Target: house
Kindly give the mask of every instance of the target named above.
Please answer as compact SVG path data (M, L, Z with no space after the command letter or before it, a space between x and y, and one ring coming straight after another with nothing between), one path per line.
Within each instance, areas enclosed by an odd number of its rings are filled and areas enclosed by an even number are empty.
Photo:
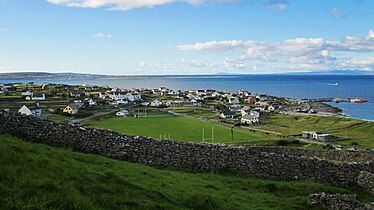
M32 92L28 91L24 92L22 92L21 95L24 96L31 96L32 94Z
M45 97L45 94L36 93L32 93L31 96L31 100L35 101L39 101L47 99Z
M32 116L39 117L41 116L41 110L38 106L32 107L30 107L30 108L25 105L24 105L19 109L18 113L20 113L22 115Z
M303 131L302 134L303 139L304 138L308 138L309 139L313 138L313 135L317 133L316 131Z
M259 118L260 117L260 113L256 111L250 111L249 115L254 117Z
M269 106L269 103L265 101L259 101L255 103L256 106L261 107L265 107Z
M144 106L149 106L151 104L148 102L142 102L141 105Z
M97 104L98 103L91 98L88 99L85 99L85 102L90 106L96 106Z
M259 123L259 118L255 116L249 115L244 115L243 117L242 115L241 122L243 124L249 124L258 125Z
M126 109L122 109L116 113L116 116L123 116L124 117L129 115L129 111L125 110Z
M254 104L256 102L255 98L251 97L248 97L245 101L250 104Z
M243 116L249 114L250 110L251 111L250 107L246 106L244 106L240 111L242 115Z
M332 141L333 139L331 134L320 134L316 133L314 134L313 135L313 139L314 139L318 141Z
M232 111L225 111L220 114L220 118L235 118L236 117L236 113Z
M71 115L77 114L82 105L78 103L73 103L71 104L70 104L66 107L64 108L63 112L69 114L73 114Z
M151 102L151 107L159 107L163 105L164 104L160 101L156 99Z
M230 97L229 99L229 103L232 104L239 104L240 102L238 98L236 97Z
M269 106L268 107L269 112L270 111L274 111L278 109L280 107L276 105L271 105Z

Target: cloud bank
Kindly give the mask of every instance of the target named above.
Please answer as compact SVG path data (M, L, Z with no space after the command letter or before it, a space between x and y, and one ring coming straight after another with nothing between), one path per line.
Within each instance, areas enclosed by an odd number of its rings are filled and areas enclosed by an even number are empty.
M266 64L275 68L279 68L279 64L286 65L287 69L309 70L320 69L351 68L367 70L374 70L374 30L370 30L366 36L360 37L347 36L344 40L336 41L326 40L322 38L299 38L282 40L277 42L265 42L250 40L235 40L213 41L191 44L185 44L172 47L175 51L194 52L209 52L218 55L227 53L234 54L238 54L236 60L242 68L245 62L256 62ZM363 58L362 55L369 55ZM360 58L356 57L360 54Z
M85 8L96 8L105 7L109 10L114 11L124 11L136 8L148 7L149 8L159 5L163 5L173 3L178 1L185 2L189 4L199 4L208 2L211 3L218 2L216 3L229 2L237 2L234 0L46 0L50 3L58 5L62 5L70 7Z

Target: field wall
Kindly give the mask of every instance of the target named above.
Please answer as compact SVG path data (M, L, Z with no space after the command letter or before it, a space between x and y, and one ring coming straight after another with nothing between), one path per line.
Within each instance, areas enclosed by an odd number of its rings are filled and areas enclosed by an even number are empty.
M308 179L347 187L360 187L369 183L373 184L374 164L374 155L366 152L330 151L305 150L280 147L239 147L226 145L208 144L184 143L169 141L160 141L145 137L125 135L107 130L76 126L44 120L32 117L19 115L15 113L0 112L0 133L9 134L31 142L41 143L85 153L98 154L109 158L150 165L184 169L193 171L208 172L218 172L243 173L262 178L272 178L286 180ZM365 189L369 192L373 189Z

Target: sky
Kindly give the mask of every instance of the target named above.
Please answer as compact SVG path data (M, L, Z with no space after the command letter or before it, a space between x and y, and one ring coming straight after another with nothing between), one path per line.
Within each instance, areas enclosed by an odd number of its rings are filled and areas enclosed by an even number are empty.
M368 0L0 0L0 73L11 72L65 72L121 75L186 74L237 73L252 74L311 71L345 70L352 69L374 71L374 0Z

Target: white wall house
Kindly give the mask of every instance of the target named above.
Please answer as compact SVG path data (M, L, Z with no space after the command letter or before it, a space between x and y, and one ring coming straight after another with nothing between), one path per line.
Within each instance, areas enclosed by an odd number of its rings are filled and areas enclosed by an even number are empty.
M31 98L31 100L35 101L39 101L44 100L46 99L45 94L40 94L32 93Z
M156 99L157 100L153 100L151 103L151 106L154 107L158 107L163 105L164 104L160 101Z
M129 112L127 110L123 109L119 111L116 113L116 116L123 116L124 117L129 115Z
M30 107L30 108L24 105L19 109L18 113L22 114L23 115L40 117L41 115L41 110L40 108L36 106L37 107Z

